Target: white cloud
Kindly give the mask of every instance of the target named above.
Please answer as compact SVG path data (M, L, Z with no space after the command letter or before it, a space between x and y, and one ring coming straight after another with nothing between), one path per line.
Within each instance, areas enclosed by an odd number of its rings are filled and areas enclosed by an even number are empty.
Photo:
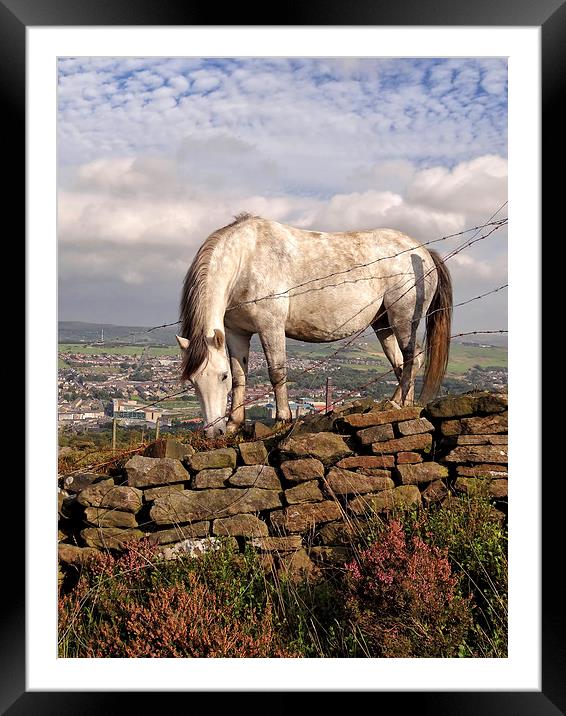
M189 88L189 83L185 77L181 75L177 75L168 79L168 84L173 88L179 93L183 93Z
M244 209L298 227L332 231L379 227L397 228L424 242L483 222L507 197L506 130L506 64L504 60L443 60L297 59L201 60L193 58L66 58L59 62L59 177L60 303L63 316L108 321L112 296L118 307L111 320L145 323L175 318L181 280L198 246L207 235ZM501 232L449 260L459 300L506 281L506 234ZM442 254L463 242L465 236L435 245ZM501 301L492 319L504 317ZM481 315L474 304L469 315Z
M125 285L152 286L169 277L167 293L157 299L163 307L164 320L176 314L176 303L183 276L198 247L211 232L230 221L235 214L243 210L302 228L335 231L386 227L401 230L423 242L461 231L485 219L494 209L494 185L485 182L486 174L497 182L496 198L502 195L506 182L505 163L490 155L457 165L451 172L437 167L422 173L404 165L407 182L406 192L371 191L337 194L327 199L289 195L265 196L243 192L230 195L193 187L190 180L181 184L173 161L144 158L126 158L92 162L75 169L76 182L67 182L74 188L59 191L59 210L60 274L62 281L99 278ZM451 259L449 266L454 278L457 298L467 297L506 280L506 241L503 235L478 243ZM441 253L446 253L465 242L470 233L435 245ZM462 193L466 186L476 187L463 206ZM484 186L483 194L476 188Z
M283 165L295 184L306 169L310 185L316 178L322 191L338 190L344 167L355 161L370 165L382 159L452 163L490 152L504 153L506 130L504 86L500 94L493 92L507 72L504 60L448 60L443 62L407 60L305 60L265 59L200 61L178 58L174 60L147 60L145 67L116 59L113 64L97 62L69 66L63 59L60 83L60 131L71 125L77 130L62 143L61 160L68 164L100 157L101 139L114 155L122 152L125 143L130 153L143 153L149 150L174 151L189 136L204 140L215 132L230 134L250 144L270 160ZM312 165L320 156L327 159L318 171ZM90 140L96 134L98 145Z
M435 167L418 172L413 179L407 193L409 201L446 210L469 212L470 207L474 207L474 215L488 216L490 212L499 207L507 199L507 159L496 155L486 155L457 165L451 170L444 167Z

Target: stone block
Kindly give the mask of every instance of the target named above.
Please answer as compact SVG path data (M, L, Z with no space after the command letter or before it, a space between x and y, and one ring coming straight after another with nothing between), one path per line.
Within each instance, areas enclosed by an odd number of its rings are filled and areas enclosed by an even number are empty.
M129 543L136 542L145 535L138 529L125 529L110 527L101 528L93 527L83 529L80 534L88 546L102 550L108 549L117 550L125 550Z
M508 413L506 411L501 413L484 416L480 416L441 421L440 430L443 436L451 436L463 434L494 434L507 433L508 429Z
M363 472L367 469L381 469L394 467L395 463L395 457L392 455L357 455L355 456L345 458L336 463L335 467Z
M144 452L144 456L156 458L170 458L182 460L195 453L194 448L175 439L171 438L162 438L149 445Z
M234 474L229 478L228 482L231 486L242 487L252 487L270 490L281 490L281 484L278 475L274 468L268 465L257 464L244 466L237 468Z
M396 466L402 485L412 485L430 482L448 477L448 468L435 462L423 462L416 464L406 464Z
M470 477L487 478L500 479L508 477L508 468L506 464L479 464L470 466L458 465L456 468L456 475L463 477Z
M85 509L85 521L93 526L100 527L135 528L138 526L134 513L102 508L89 507Z
M477 446L460 446L453 449L444 457L444 461L449 462L468 463L466 462L477 463L502 463L506 464L508 460L507 445L479 445Z
M276 532L279 530L294 533L301 533L313 529L315 525L339 519L342 515L341 509L338 503L332 500L313 503L305 503L286 507L284 510L277 510L271 513L270 520L273 527Z
M210 535L210 527L211 523L207 521L203 521L185 525L179 525L170 529L160 530L145 534L152 543L161 545L173 543L196 537L204 537Z
M239 444L239 451L243 461L247 465L265 464L268 458L268 454L265 445L262 441L256 441L254 442L244 442Z
M278 552L295 551L302 548L302 539L300 535L291 535L293 536L279 537L258 537L251 539L250 543L254 548L264 552Z
M80 492L77 496L77 502L85 507L93 507L122 510L136 513L142 508L142 491L133 487L128 487L116 486L112 483L101 482L101 483L91 485Z
M372 444L372 452L379 454L388 454L418 450L429 451L432 446L432 437L430 433L418 434L420 435L407 436L387 441Z
M394 483L390 476L390 472L386 470L378 470L379 475L371 475L354 472L336 467L332 467L324 479L325 483L333 494L337 495L356 494L361 494L379 491L385 489L390 489L394 487Z
M425 418L416 418L416 419L405 421L398 423L397 428L402 436L414 435L434 431L434 425Z
M281 463L280 467L284 477L288 482L295 483L305 482L324 477L324 467L321 461L316 459L307 458L287 461Z
M279 491L254 488L241 489L235 488L189 491L175 493L156 499L150 511L150 518L158 524L173 524L206 520L230 516L235 514L260 512L266 510L280 508L282 505Z
M188 556L192 558L198 558L212 551L217 551L226 545L237 551L238 547L236 539L232 537L206 537L204 538L191 538L169 545L162 546L158 553L164 560L169 561Z
M296 437L291 437L284 440L279 446L281 453L287 456L300 458L301 457L312 457L318 459L324 464L329 464L349 455L353 452L348 446L343 437L337 434L328 432L321 432L312 434L307 433Z
M422 462L422 456L418 453L408 451L410 452L403 452L397 453L396 457L396 461L398 465L405 464L411 464L418 463Z
M355 428L361 428L381 425L389 423L395 423L417 418L422 414L422 408L417 406L406 406L406 407L387 409L389 410L376 410L365 413L356 413L343 418L344 423Z
M395 438L392 424L384 424L357 431L357 436L363 445L384 441L388 441Z
M220 448L218 449L202 452L198 452L186 459L187 463L191 469L197 472L208 469L230 468L235 469L237 457L236 451L232 448Z
M324 499L317 480L306 482L304 482L292 488L285 490L284 495L286 501L289 505L315 501L321 501Z
M70 544L58 544L58 555L59 561L65 564L76 566L82 566L98 554L98 549L90 547L81 547Z
M207 489L217 489L225 487L227 479L232 475L232 468L225 468L207 469L199 471L193 478L191 484L192 489L198 490Z
M268 535L268 529L267 524L252 514L241 514L214 520L212 528L213 535L220 536L264 537Z
M421 494L422 499L425 505L429 505L435 503L440 502L445 499L448 494L448 489L445 483L441 480L435 480L426 487Z
M357 497L350 501L348 506L354 514L359 515L367 513L389 511L397 509L408 509L419 506L421 503L420 490L414 485L406 485L377 493Z
M126 462L125 467L128 485L132 487L154 487L160 485L166 485L176 483L182 483L189 480L189 474L183 465L180 460L171 458L154 458L135 455Z
M168 485L151 488L147 488L143 490L143 497L146 502L152 501L159 497L169 494L173 492L182 492L184 488L183 483L178 483L176 484Z

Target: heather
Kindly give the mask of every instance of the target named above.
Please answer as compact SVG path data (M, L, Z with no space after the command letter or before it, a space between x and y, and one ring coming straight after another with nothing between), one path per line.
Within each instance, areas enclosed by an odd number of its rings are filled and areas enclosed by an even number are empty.
M91 555L81 566L68 567L59 592L59 654L63 657L243 657L247 658L316 657L506 657L507 586L506 527L488 499L478 495L453 498L449 507L431 507L382 517L375 515L353 533L348 549L350 556L341 563L311 571L275 569L272 563L249 547L241 554L230 540L200 557L183 556L166 561L145 538L117 555L106 552Z

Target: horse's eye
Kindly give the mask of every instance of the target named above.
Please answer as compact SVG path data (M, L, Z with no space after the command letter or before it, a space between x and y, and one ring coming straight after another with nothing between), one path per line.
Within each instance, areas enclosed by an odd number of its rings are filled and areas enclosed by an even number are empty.
M222 376L222 381L228 380L227 379L228 377L228 373L224 373Z

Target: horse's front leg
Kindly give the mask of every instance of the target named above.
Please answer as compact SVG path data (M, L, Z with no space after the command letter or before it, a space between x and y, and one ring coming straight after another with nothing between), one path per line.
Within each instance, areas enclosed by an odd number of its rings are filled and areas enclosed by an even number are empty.
M227 428L227 432L231 433L235 432L243 425L245 418L245 406L244 408L246 380L248 371L249 354L251 335L241 334L235 333L226 328L226 340L230 361L232 380L232 397L231 406Z
M274 389L276 405L276 420L289 421L292 417L289 405L287 387L286 347L284 331L275 329L273 331L268 330L259 334L260 338L267 362L269 377Z

